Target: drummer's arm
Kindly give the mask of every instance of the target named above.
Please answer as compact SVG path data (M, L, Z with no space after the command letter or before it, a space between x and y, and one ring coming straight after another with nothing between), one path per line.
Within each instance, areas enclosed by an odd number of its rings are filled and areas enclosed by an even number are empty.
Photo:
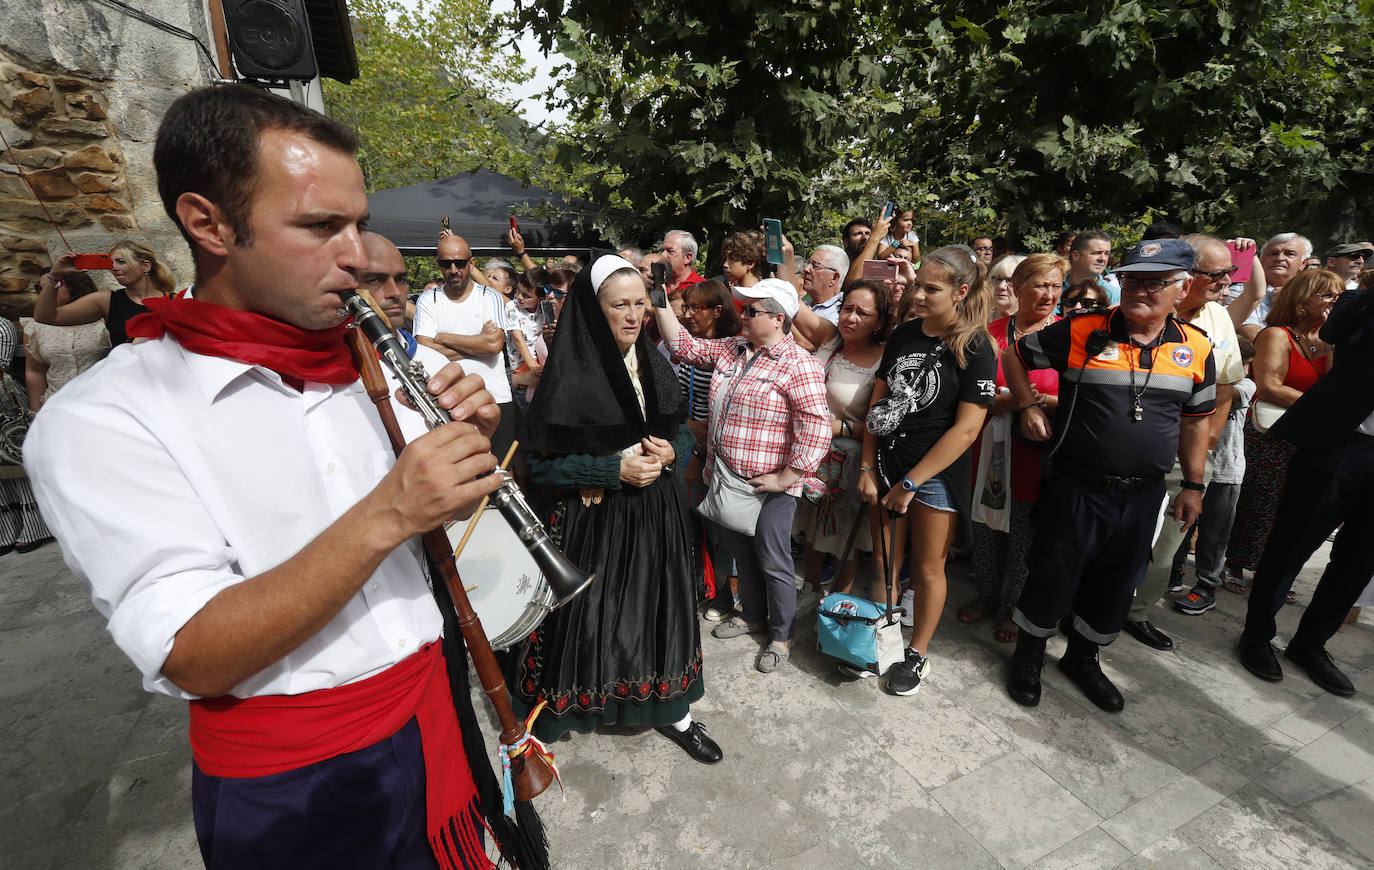
M532 453L528 458L532 481L541 486L565 489L619 489L621 485L620 474L622 457L618 454L599 456L587 454L552 454Z

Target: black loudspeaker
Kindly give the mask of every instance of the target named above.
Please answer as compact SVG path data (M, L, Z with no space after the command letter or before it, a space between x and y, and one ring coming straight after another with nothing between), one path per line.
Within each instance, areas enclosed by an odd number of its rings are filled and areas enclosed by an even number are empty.
M308 80L316 77L317 70L309 24L303 0L224 0L223 6L231 51L236 71L245 79L272 80Z

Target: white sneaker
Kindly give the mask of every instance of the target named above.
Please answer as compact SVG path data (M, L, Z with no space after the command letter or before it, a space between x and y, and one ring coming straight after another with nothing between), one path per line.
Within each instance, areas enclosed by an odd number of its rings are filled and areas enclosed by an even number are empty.
M902 612L900 619L901 624L906 627L914 627L914 590L908 589L902 593L899 606Z

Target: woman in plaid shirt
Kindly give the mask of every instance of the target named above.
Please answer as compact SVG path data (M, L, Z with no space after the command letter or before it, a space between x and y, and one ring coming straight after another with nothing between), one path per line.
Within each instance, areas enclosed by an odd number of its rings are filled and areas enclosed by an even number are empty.
M718 461L724 463L765 497L753 536L721 528L721 541L737 563L743 613L716 627L712 634L720 639L770 632L772 642L758 654L755 665L760 672L772 672L788 659L794 628L796 593L789 535L803 478L813 475L830 446L830 414L825 395L824 371L815 358L795 344L790 335L792 320L800 305L794 286L777 279L766 279L748 288L734 287L735 296L744 302L742 330L738 336L712 340L695 338L684 331L669 309L654 309L660 330L676 359L713 371L710 387L711 412L705 478L708 483Z

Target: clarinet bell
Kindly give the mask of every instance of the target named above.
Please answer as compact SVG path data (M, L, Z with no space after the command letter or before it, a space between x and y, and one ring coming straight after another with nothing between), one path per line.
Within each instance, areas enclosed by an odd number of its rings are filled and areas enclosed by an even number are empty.
M553 597L552 609L556 609L571 600L589 585L595 578L595 574L585 573L574 564L558 549L550 544L547 558L536 557Z

